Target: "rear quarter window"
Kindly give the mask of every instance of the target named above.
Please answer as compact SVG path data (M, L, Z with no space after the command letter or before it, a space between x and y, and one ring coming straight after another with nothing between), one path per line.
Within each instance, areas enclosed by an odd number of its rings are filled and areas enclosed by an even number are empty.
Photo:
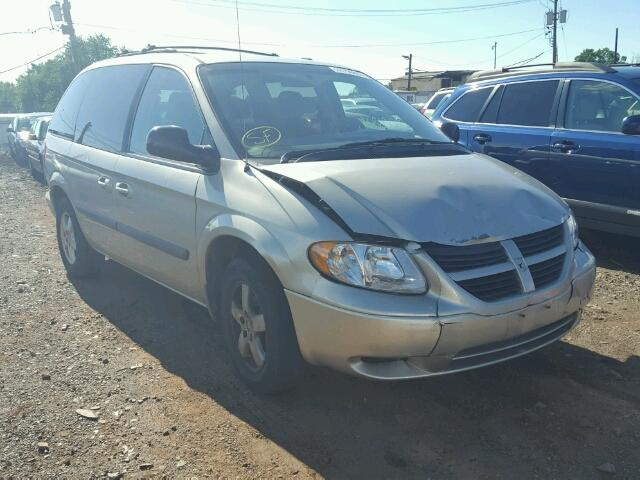
M481 110L494 87L492 86L468 91L461 96L444 114L445 118L452 120L464 122L476 122Z

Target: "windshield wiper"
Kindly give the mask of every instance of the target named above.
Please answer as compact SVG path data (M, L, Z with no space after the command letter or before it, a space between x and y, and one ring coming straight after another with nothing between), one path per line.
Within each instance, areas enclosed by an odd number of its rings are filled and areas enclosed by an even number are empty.
M386 147L405 144L414 145L450 145L454 142L448 142L434 141L426 139L416 138L388 137L390 138L377 139L375 140L356 142L352 142L332 147L319 148L306 150L295 150L287 152L281 156L280 163L308 161L302 157L322 152L336 152L351 149L357 149L363 147Z
M449 144L453 142L432 141L427 139L417 138L390 137L388 138L378 139L374 140L348 143L341 145L336 148L345 148L365 146L385 146L397 144L445 144Z

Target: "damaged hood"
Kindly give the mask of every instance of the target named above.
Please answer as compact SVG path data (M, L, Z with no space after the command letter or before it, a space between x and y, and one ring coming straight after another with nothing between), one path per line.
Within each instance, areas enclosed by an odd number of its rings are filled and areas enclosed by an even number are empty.
M383 236L418 242L433 242L452 245L459 245L511 238L556 226L568 217L569 209L560 198L537 181L516 169L484 155L470 154L465 155L323 161L264 166L260 168L305 184L338 214L351 230L357 234Z

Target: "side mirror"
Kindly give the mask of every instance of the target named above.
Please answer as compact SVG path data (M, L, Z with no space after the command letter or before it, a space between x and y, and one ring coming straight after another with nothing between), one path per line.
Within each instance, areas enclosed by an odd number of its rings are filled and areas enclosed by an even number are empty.
M623 121L621 130L623 134L630 135L640 135L640 115L633 115L625 118Z
M36 134L32 133L30 133L28 139L31 140L38 140L38 136Z
M209 172L216 173L220 167L220 157L219 153L215 147L195 145L191 144L186 129L173 125L168 126L158 126L151 129L147 137L147 141L146 148L149 153L156 156L182 162L193 163L201 166Z
M460 131L458 125L454 123L450 122L446 122L441 125L441 131L454 142L458 142L460 137Z

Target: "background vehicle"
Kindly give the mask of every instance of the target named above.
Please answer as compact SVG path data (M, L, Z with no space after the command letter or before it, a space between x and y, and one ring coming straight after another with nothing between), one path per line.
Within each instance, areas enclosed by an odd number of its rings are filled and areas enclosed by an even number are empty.
M608 66L584 63L571 63L512 70L508 69L475 73L471 82L458 88L447 103L438 108L432 119L438 124L455 123L459 127L461 143L474 151L490 155L522 170L540 180L564 198L585 227L640 236L640 67L621 65Z
M577 324L592 287L595 271L593 255L581 243L567 205L536 181L457 145L400 97L364 73L338 66L244 51L240 63L236 50L158 47L94 64L78 75L62 98L49 125L45 162L62 261L71 276L95 274L106 256L203 305L219 319L229 354L239 376L256 390L275 391L290 386L303 371L304 360L372 379L406 379L456 372L514 358L557 340ZM370 124L348 109L362 108L384 118ZM358 91L367 104L345 105L341 100Z
M44 173L43 159L44 147L44 142L51 116L45 116L43 117L37 117L33 123L30 132L29 138L25 143L26 153L30 171L34 178L41 177Z
M47 115L51 115L51 113L45 112L38 113L20 114L15 117L11 126L7 128L9 149L10 153L16 162L26 164L27 160L26 143L29 139L31 128L35 119L40 116Z
M434 113L438 106L444 103L450 97L454 90L454 88L444 88L437 91L423 106L420 110L422 114L431 119Z
M8 136L9 132L7 130L13 125L13 120L17 114L13 113L8 113L6 114L0 114L0 147L8 148Z

